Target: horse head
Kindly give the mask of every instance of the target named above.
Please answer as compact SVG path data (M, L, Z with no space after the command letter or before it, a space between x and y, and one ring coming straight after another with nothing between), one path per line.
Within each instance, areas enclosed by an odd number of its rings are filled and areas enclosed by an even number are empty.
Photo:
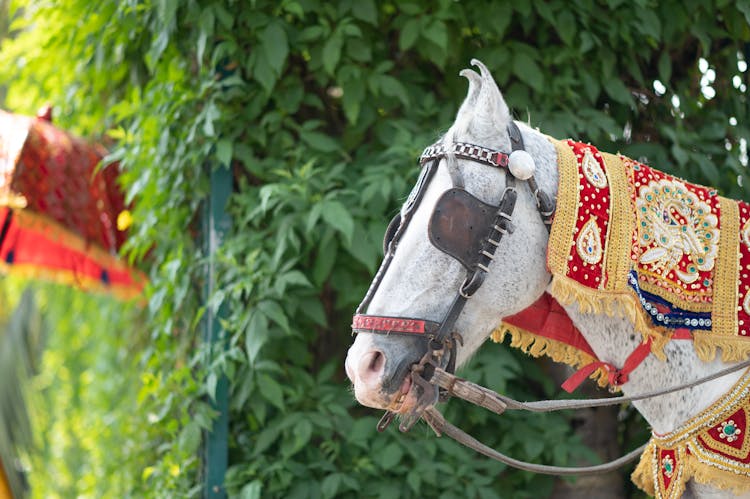
M410 371L429 352L447 350L437 361L451 368L466 361L506 316L512 315L529 306L543 293L550 279L545 263L548 234L534 194L520 181L535 173L540 189L554 194L557 184L554 147L538 134L531 135L528 128L516 125L490 72L480 61L472 60L480 73L467 69L460 72L469 82L468 93L451 127L422 157L422 173L408 198L386 231L385 258L354 318L353 330L358 333L346 359L346 370L360 404L406 414L416 406L420 391L414 388ZM510 156L510 174L506 167Z

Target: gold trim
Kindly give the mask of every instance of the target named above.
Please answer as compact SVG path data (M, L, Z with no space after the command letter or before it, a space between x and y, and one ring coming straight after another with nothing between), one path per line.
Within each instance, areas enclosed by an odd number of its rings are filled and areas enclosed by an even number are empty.
M725 339L736 339L738 328L737 308L739 300L738 296L740 245L739 208L737 202L723 197L719 197L720 209L720 232L718 244L718 254L715 265L715 277L713 285L714 292L713 301L711 343L705 342L705 335L701 335L703 343L698 351L703 353L702 360L711 360L715 357L717 343ZM723 357L727 356L732 357L734 352L722 353ZM747 344L745 354L750 345Z
M568 257L572 246L575 242L574 232L576 225L577 208L579 203L578 174L577 160L570 146L566 142L547 137L556 148L558 165L558 190L554 220L550 232L547 261L550 272L554 275L567 275L568 269Z
M601 153L605 166L610 188L610 218L607 230L605 260L603 267L605 271L606 279L605 289L609 291L618 291L627 289L628 276L631 265L630 257L633 231L635 226L634 216L635 210L629 193L627 172L622 159L618 156L607 153Z

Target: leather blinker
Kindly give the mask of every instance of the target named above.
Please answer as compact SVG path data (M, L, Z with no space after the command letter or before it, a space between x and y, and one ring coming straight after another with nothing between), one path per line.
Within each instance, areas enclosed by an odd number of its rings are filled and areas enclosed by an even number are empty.
M494 206L483 202L463 189L454 188L444 192L437 202L430 220L428 229L429 239L435 247L456 259L468 270L473 271L479 260L488 226L492 227L498 208Z

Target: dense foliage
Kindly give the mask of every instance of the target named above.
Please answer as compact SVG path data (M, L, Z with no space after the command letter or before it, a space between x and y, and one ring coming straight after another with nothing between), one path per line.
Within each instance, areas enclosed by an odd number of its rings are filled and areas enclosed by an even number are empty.
M380 259L380 236L416 175L415 158L450 122L467 89L457 74L475 56L490 66L516 115L556 137L571 136L648 161L696 182L714 185L726 194L747 199L748 76L745 49L750 40L750 2L622 0L571 2L408 1L404 2L288 0L278 1L191 0L26 2L10 1L11 28L0 46L0 84L6 85L5 107L30 114L45 101L53 102L60 126L113 141L112 158L121 160L124 184L135 205L128 255L151 272L147 324L132 335L138 357L131 363L103 363L101 376L132 376L140 385L128 418L103 422L132 443L127 459L117 462L134 496L195 495L200 490L198 447L213 414L208 402L222 373L231 380L231 467L226 478L231 492L248 497L417 496L540 497L552 487L552 480L507 470L420 430L410 435L375 435L373 412L355 407L342 372L350 317ZM207 168L230 168L236 184L230 207L234 229L221 248L218 289L206 306L228 305L227 350L206 367L199 332L204 255L198 240L201 201L207 196ZM447 413L485 441L522 458L563 463L585 452L562 415L498 419L451 404ZM522 399L554 395L554 387L536 364L501 346L487 346L464 374Z

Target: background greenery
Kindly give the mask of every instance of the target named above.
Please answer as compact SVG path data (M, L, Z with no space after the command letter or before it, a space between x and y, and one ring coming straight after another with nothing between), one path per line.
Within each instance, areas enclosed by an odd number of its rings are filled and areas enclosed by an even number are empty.
M717 186L725 195L749 199L746 142L750 1L493 1L253 0L1 1L0 90L6 109L30 114L45 102L53 102L58 125L109 143L123 169L122 182L135 206L127 256L150 272L151 281L145 317L55 288L44 301L55 324L37 383L47 400L37 425L50 450L29 474L35 497L66 495L157 497L200 493L199 441L213 414L208 403L221 373L231 380L230 492L245 497L541 497L551 491L553 480L505 469L418 429L407 435L374 433L375 413L355 405L342 372L350 317L380 259L382 232L415 178L417 154L449 126L467 87L457 73L475 56L490 66L516 116L557 137L572 136L641 159L696 182ZM219 255L219 285L208 306L228 305L228 350L206 368L198 330L205 256L197 239L208 168L230 168L236 184L230 207L234 226ZM562 464L586 453L564 415L492 418L452 402L446 413L486 442L522 458ZM464 375L518 398L554 396L557 390L539 365L500 345L486 345ZM624 424L618 439L629 439Z

